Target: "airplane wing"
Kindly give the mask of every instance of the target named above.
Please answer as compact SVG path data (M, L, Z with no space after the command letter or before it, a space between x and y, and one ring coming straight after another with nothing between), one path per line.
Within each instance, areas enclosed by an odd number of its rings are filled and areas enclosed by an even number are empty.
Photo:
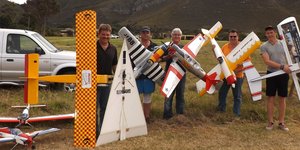
M0 132L0 137L4 137L2 138L0 138L0 143L9 142L15 142L24 143L25 140L26 142L27 138L15 135L8 133Z
M209 38L205 35L203 38L202 34L198 34L197 36L193 38L190 42L186 44L183 48L188 54L194 58L196 58L195 57L203 46L207 45ZM222 24L219 22L217 22L209 31L210 36L213 38L214 38L217 34L222 28Z
M227 63L230 70L235 70L238 64L242 64L244 60L246 60L261 44L261 42L257 36L254 32L251 32L244 40L240 42L240 44L235 47L226 57L228 61ZM222 73L220 65L218 65L212 69L208 74L209 78L209 81L214 80L223 80L224 78L224 74ZM200 96L203 96L208 91L206 83L203 81L201 80L196 83L197 91L198 92ZM209 88L209 93L213 93L214 89L211 89L213 85ZM213 82L214 85L217 82Z
M27 120L29 123L34 122L51 121L52 120L63 120L72 119L74 118L74 114L64 114L60 115L53 115L49 116L35 117L31 117ZM0 117L0 123L19 123L19 120L17 118L9 117Z
M0 122L3 123L17 123L20 121L16 118L10 117L0 117Z
M14 142L16 140L13 138L0 138L0 143L10 142Z
M37 131L30 133L26 133L28 136L33 137L46 134L54 132L61 130L57 128L49 128L51 129Z
M152 52L146 49L135 37L126 27L122 27L119 32L119 36L124 39L126 39L126 41L130 58L133 64L134 72L135 77L137 77L142 73L148 77L150 79L155 82L159 82L158 83L162 82L164 77L164 73L165 73L161 66L157 63L155 63L147 68L143 68L149 59L152 55Z
M40 122L45 121L58 120L62 120L73 119L74 117L74 112L73 114L69 114L55 115L48 116L36 117L31 117L27 120L29 123L32 122Z
M165 97L169 97L172 93L184 75L186 71L182 65L177 61L173 61L170 65L168 70L164 81L161 87L161 92Z
M257 101L261 99L262 97L262 81L260 80L251 82L253 81L250 81L260 76L258 72L255 68L251 61L249 60L245 61L243 64L243 69L246 76L247 80L251 95L253 101Z

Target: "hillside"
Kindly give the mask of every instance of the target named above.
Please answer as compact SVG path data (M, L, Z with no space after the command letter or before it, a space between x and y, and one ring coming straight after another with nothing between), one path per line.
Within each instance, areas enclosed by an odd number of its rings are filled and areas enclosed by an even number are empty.
M288 16L295 16L299 21L300 17L300 1L294 0L266 0L262 1L248 0L229 0L225 1L221 0L216 0L212 1L208 0L188 0L184 1L180 0L129 0L125 1L119 0L103 0L99 1L89 0L82 1L76 0L57 0L61 7L60 13L50 19L51 25L60 26L74 26L74 16L76 12L87 9L91 9L97 11L97 23L109 23L116 27L124 26L125 25L133 27L145 25L149 25L159 31L167 30L167 31L175 27L179 27L188 32L192 33L199 30L202 27L209 27L219 20L223 23L225 29L232 28L236 28L241 31L248 32L252 30L256 31L260 31L267 25L275 25Z

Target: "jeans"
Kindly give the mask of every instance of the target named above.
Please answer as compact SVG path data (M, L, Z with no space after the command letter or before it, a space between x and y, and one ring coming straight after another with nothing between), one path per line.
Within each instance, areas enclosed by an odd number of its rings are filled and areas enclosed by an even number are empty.
M179 114L183 114L184 112L184 94L186 78L186 75L184 75L181 80L178 84L177 86L172 93L169 98L166 98L164 104L164 112L163 117L164 119L168 119L172 117L173 116L172 107L173 98L176 91L176 113Z
M109 86L98 86L97 89L97 101L96 103L97 107L96 116L96 137L97 139L100 133L104 117L108 100L111 87L111 85L107 85Z
M234 97L233 113L238 116L240 116L240 107L242 100L242 88L243 78L237 78L236 82L235 83L235 88L232 88L233 97ZM224 82L219 91L219 102L218 109L223 112L227 111L226 110L226 99L229 89L231 86L232 85L227 85L227 83L225 79Z

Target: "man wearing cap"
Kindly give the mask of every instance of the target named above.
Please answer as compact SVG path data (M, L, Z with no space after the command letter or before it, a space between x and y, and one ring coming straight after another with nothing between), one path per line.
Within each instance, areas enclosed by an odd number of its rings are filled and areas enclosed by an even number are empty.
M147 123L151 122L150 121L151 100L151 94L154 92L155 88L155 84L152 80L148 78L144 75L142 74L136 79L139 93L142 94L143 94L143 109L145 118ZM151 37L152 37L151 33L150 28L149 26L144 26L140 31L140 37L141 43L144 47L150 51L154 51L155 49L156 44L151 41Z
M285 53L282 45L276 36L277 34L275 30L272 26L269 26L265 28L265 36L267 37L268 41L265 42L261 47L261 54L265 64L267 65L267 72L268 74L279 70L283 70L287 73L269 78L266 79L266 95L268 96L267 105L268 124L266 127L267 130L272 130L273 128L274 122L273 118L274 110L274 102L276 94L276 91L279 98L279 116L278 118L279 122L278 127L282 130L286 131L290 130L286 127L284 120L285 115L286 103L285 101L288 93L288 85L289 75L288 75L291 71L288 66L287 63Z

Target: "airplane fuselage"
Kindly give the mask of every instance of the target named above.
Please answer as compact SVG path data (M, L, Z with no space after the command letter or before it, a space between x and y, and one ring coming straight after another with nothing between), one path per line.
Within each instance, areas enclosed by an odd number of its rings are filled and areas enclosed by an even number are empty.
M31 145L33 141L31 137L21 131L20 129L16 128L0 128L0 137L5 138L14 138L16 143L24 145Z
M188 71L192 73L196 76L201 79L205 76L206 72L202 69L200 65L196 60L183 50L179 47L177 45L173 44L172 47L176 52L174 54L179 61Z

